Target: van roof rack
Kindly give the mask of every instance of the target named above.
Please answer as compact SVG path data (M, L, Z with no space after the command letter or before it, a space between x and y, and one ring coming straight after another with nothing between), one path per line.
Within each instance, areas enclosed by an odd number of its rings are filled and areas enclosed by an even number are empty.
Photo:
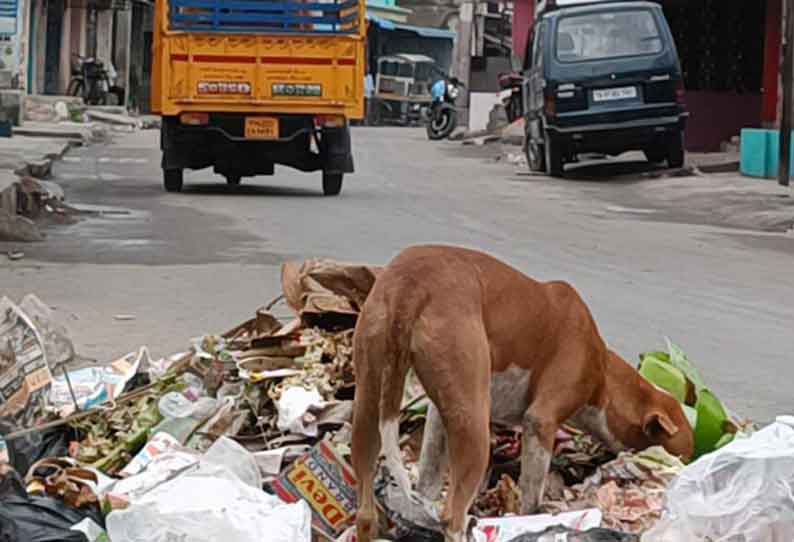
M539 14L557 9L587 5L600 4L619 1L626 1L624 0L537 0L536 11Z

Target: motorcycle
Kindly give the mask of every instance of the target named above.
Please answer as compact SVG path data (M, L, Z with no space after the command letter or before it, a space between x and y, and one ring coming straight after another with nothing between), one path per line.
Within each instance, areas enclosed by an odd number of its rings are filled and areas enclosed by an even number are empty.
M510 90L511 92L503 98L503 103L508 121L511 123L523 117L522 104L522 86L524 79L521 73L513 72L499 74L498 79L499 85L502 91Z
M74 53L71 68L71 79L67 91L68 95L82 97L86 105L124 105L124 89L113 84L117 74L111 63L107 69L102 61L92 58L87 58Z
M457 126L457 111L454 104L460 93L460 89L464 87L463 83L455 77L445 76L433 83L431 90L431 106L425 110L425 118L427 134L430 140L440 140L449 137Z

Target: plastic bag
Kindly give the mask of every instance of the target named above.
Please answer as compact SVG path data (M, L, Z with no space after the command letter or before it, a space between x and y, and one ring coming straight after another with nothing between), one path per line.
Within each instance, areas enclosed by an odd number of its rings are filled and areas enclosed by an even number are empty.
M409 488L408 491L399 484L386 466L382 466L375 481L374 488L375 495L385 511L390 522L394 525L389 532L389 537L399 542L444 542L443 527L435 504Z
M325 404L316 388L309 390L296 386L285 390L277 404L278 416L277 425L280 430L313 437L318 436L318 426L314 417L307 413L313 408L322 408Z
M794 539L794 417L787 416L748 437L738 436L733 442L687 466L671 484L665 495L665 512L661 520L642 537L643 542L668 542L709 540L713 542L789 542Z
M202 458L202 462L209 463L224 467L238 478L242 482L258 490L262 490L262 479L258 465L253 455L242 446L230 438L225 437L221 437L210 447Z
M598 527L602 520L602 514L600 510L594 508L564 513L555 515L547 514L541 514L529 516L510 516L491 518L486 518L478 520L473 533L473 537L476 542L507 542L518 541L527 542L536 538L527 538L528 536L535 537L542 532L547 532L549 528L559 527L566 529L586 530Z
M39 460L48 457L60 457L68 455L68 448L73 432L66 426L58 427L43 431L38 431L10 440L5 441L2 437L20 429L19 427L5 420L0 420L0 462L7 461L17 472L25 474L32 465Z
M82 522L87 518L99 526L102 526L101 517L97 509L78 509L69 507L59 500L48 497L30 497L26 493L21 480L15 471L0 472L0 541L7 542L87 542L87 538L83 532L73 530L73 526Z
M536 533L526 533L512 539L510 542L638 542L639 538L637 535L603 528L594 528L584 531L575 530L560 526L548 527L544 532Z
M112 542L165 542L173 540L188 540L192 542L260 542L265 539L269 542L311 542L311 510L304 500L290 505L262 491L260 474L253 458L245 449L229 439L221 437L195 465L137 497L128 508L111 512L107 518L107 533ZM168 453L158 458L158 463L168 459Z

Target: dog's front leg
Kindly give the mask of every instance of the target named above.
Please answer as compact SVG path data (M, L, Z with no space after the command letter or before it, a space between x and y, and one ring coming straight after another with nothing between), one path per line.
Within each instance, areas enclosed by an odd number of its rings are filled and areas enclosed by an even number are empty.
M523 432L522 438L520 488L522 492L521 507L521 515L528 515L536 513L544 494L546 477L551 463L553 442L556 429L554 425L535 416L528 412L524 417L522 425Z
M423 496L433 501L437 501L440 497L443 486L444 476L448 463L448 451L446 433L444 425L438 410L431 401L428 408L421 449L419 464L419 478L416 490Z

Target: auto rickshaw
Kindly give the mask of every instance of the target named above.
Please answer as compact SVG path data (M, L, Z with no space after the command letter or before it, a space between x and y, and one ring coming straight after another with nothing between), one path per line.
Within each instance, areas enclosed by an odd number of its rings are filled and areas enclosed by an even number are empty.
M421 109L430 105L433 76L437 69L433 58L419 54L401 54L403 53L379 57L377 64L377 71L373 96L372 113L374 118L369 120L374 124L390 124L409 125L418 124L421 120Z

